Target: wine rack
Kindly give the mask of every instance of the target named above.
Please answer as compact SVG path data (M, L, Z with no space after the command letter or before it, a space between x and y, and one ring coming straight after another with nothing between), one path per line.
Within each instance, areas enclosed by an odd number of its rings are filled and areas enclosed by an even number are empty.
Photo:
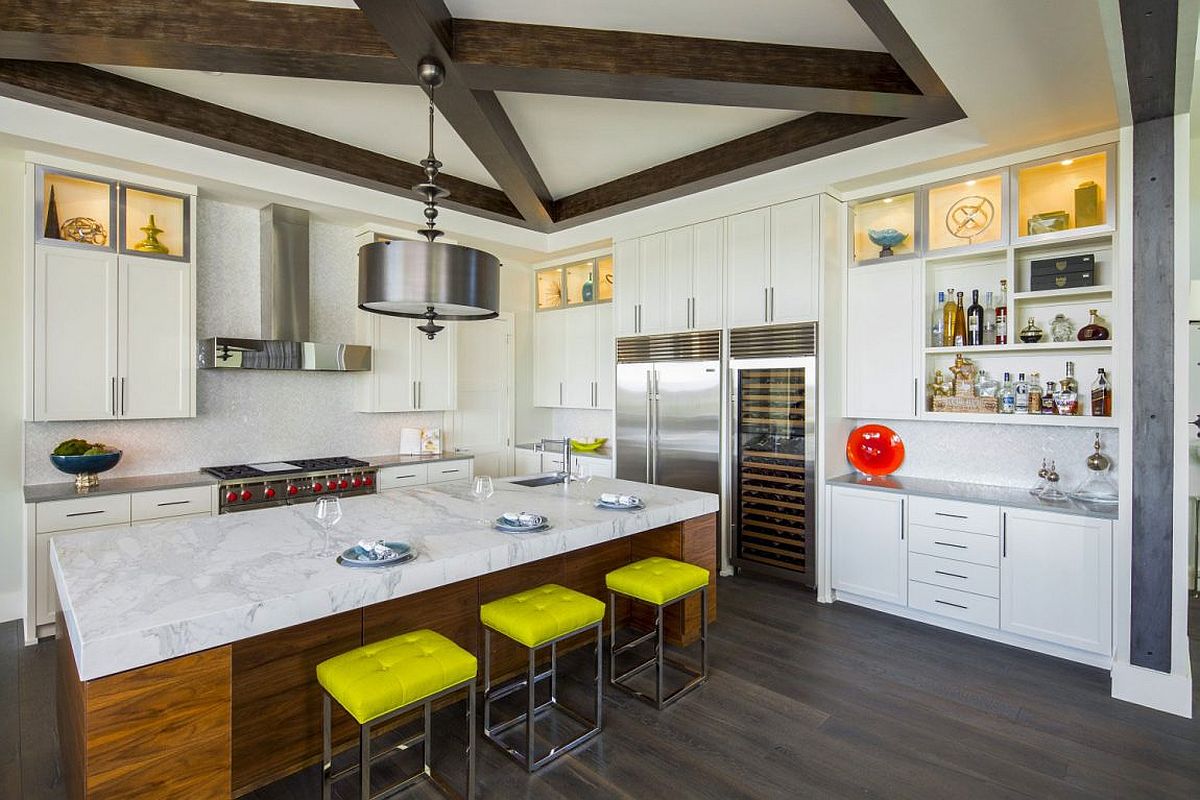
M810 529L811 505L808 477L806 385L808 367L781 367L777 368L748 368L737 371L735 424L737 452L734 477L736 506L736 555L740 562L781 570L795 578L811 582L813 533Z

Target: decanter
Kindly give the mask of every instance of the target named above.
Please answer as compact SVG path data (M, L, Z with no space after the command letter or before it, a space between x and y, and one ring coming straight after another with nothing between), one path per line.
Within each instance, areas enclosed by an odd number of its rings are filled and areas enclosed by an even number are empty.
M1095 435L1093 447L1094 452L1087 458L1086 463L1088 471L1087 475L1078 488L1071 494L1072 498L1083 502L1110 505L1117 503L1117 488L1109 473L1111 462L1101 451L1102 447L1099 431Z
M1110 339L1110 332L1108 328L1101 324L1102 320L1098 313L1098 309L1089 309L1090 318L1089 323L1079 330L1076 337L1080 341L1101 341Z

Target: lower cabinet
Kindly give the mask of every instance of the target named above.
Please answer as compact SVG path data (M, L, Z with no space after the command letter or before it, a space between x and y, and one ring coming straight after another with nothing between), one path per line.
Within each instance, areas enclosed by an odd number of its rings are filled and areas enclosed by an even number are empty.
M563 458L561 452L543 452L518 449L516 453L517 475L530 475L549 472L563 472ZM614 478L612 459L591 456L573 455L572 460L587 472L590 477Z
M523 449L518 448L515 452L515 473L519 476L527 476L536 474L541 472L541 452Z
M901 605L907 604L908 570L904 515L905 498L898 495L867 490L836 488L832 491L831 517L834 534L831 545L833 566L833 589Z
M379 492L471 478L473 474L473 459L453 459L434 462L424 462L384 467L379 470L377 478Z

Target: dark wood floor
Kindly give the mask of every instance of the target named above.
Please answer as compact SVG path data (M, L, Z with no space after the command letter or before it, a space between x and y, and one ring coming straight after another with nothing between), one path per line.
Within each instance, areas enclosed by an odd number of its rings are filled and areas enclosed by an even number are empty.
M772 581L741 577L720 582L721 619L711 630L712 681L693 695L661 713L613 691L606 696L604 734L531 778L492 746L480 744L479 796L486 798L713 798L880 797L895 798L1086 797L1200 797L1200 721L1182 719L1111 700L1108 673L841 604L819 607L812 595ZM0 625L0 798L62 798L53 719L54 648L49 642L22 648L17 624ZM315 768L253 793L255 800L320 797ZM439 715L439 760L453 760L460 719ZM589 663L582 652L566 658L565 671L585 679ZM1200 655L1200 635L1193 601L1193 664ZM566 698L578 697L586 684L568 680ZM349 780L338 796L358 797Z

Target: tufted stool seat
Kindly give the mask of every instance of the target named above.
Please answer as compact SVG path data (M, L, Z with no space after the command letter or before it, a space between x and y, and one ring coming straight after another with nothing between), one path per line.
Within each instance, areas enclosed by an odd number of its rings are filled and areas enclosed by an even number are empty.
M707 642L708 609L707 594L710 575L708 570L693 564L661 557L649 557L607 573L605 582L609 592L611 621L610 664L610 683L656 706L661 709L705 682L708 674ZM699 670L666 658L663 642L663 608L682 601L698 593L700 597L701 613L700 662ZM617 646L616 594L654 606L655 610L655 626L651 631L622 645ZM653 657L620 674L616 670L617 656L652 640L656 641ZM665 664L669 664L688 675L688 681L680 688L665 697L663 688ZM652 695L633 689L629 680L651 667L655 668L655 691Z
M484 735L530 772L534 771L599 734L601 729L602 629L605 605L602 601L556 584L546 584L485 603L479 609L484 631ZM587 719L557 700L557 642L594 628L596 640L595 703L594 719ZM493 631L529 649L525 676L505 685L493 686L491 680L491 638ZM553 746L539 758L535 751L535 726L538 715L551 710L561 712L583 726L584 732L567 743ZM522 689L527 691L526 711L507 721L492 725L491 704ZM502 734L523 723L525 727L524 746L505 744ZM551 649L549 670L537 674L536 652L545 645ZM538 681L550 681L550 699L539 705L535 699Z
M360 773L360 789L363 800L370 798L370 732L372 727L423 705L425 717L424 732L406 741L405 747L424 742L424 771L385 791L387 795L427 777L446 794L457 797L431 768L428 737L432 700L463 689L467 690L468 749L468 797L473 797L475 760L474 745L475 684L477 673L477 659L473 655L442 635L424 628L357 648L319 663L316 668L317 679L324 692L323 738L324 742L323 797L328 800L335 782L356 772ZM332 772L331 699L339 703L360 725L360 746L359 763L336 774ZM396 748L390 748L376 758L396 752Z

